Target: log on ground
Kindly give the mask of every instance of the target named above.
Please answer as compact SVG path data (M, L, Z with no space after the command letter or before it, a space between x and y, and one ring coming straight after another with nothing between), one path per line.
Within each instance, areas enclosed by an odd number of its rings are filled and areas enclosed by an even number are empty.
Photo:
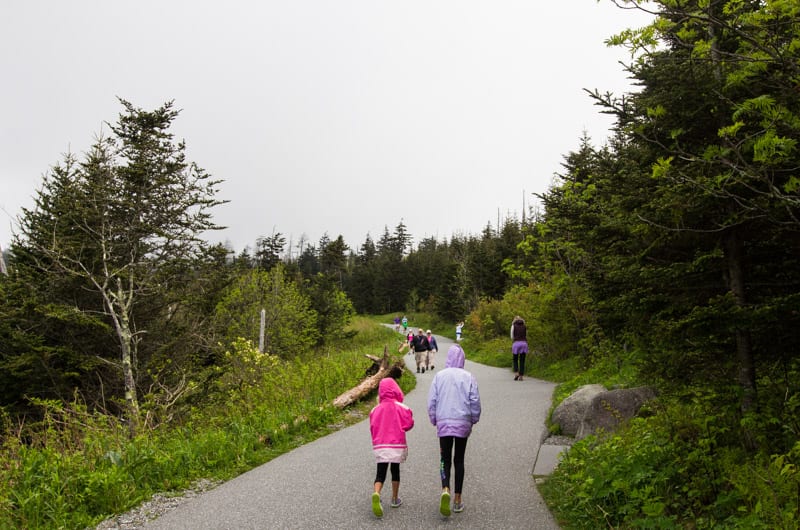
M379 369L375 374L368 377L356 386L343 393L333 400L333 406L337 408L342 409L363 398L378 388L380 381L384 378L390 375L393 370L402 370L402 360L391 365L388 353L388 348L385 347L383 356L380 360ZM377 362L375 357L369 356L368 357Z

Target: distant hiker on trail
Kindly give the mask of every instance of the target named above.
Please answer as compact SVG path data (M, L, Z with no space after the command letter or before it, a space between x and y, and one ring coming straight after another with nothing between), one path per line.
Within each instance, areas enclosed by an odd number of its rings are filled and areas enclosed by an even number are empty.
M407 334L406 335L406 339L408 346L409 350L409 354L412 354L414 351L413 340L414 342L414 336L413 331L409 330Z
M429 369L432 370L435 368L434 363L434 355L438 350L438 346L435 338L432 334L430 328L426 333L429 345L429 349L426 366L427 368L429 364Z
M512 347L513 369L515 373L514 380L522 381L525 371L525 359L528 352L527 333L527 329L524 320L519 316L515 316L512 322L510 333L512 341Z
M452 464L455 476L452 512L463 512L462 490L464 477L464 462L467 440L472 430L472 426L480 420L481 412L481 404L477 382L472 374L464 369L465 357L463 349L457 344L453 344L448 350L445 368L434 376L429 392L427 409L430 421L437 429L440 445L440 471L442 491L440 498L440 513L446 517L451 514L450 499L450 473Z
M464 323L465 322L461 321L456 324L456 340L457 342L461 340Z
M370 427L373 449L377 464L377 469L374 485L374 491L371 498L372 510L375 516L379 518L383 516L383 507L381 501L381 491L387 475L387 468L391 469L392 486L391 507L398 508L403 502L398 496L400 481L400 463L405 462L408 454L408 448L405 433L414 427L413 413L410 408L403 404L404 396L402 391L393 377L386 377L379 382L379 404L373 408L369 415Z
M394 317L394 327L395 331L399 333L400 332L401 320L400 316L399 315Z
M421 327L420 329L419 327L417 336L413 337L412 345L415 356L415 360L417 369L417 373L425 373L428 355L430 347L428 340Z
M402 318L402 324L404 332L408 330L408 320L406 316L404 315Z

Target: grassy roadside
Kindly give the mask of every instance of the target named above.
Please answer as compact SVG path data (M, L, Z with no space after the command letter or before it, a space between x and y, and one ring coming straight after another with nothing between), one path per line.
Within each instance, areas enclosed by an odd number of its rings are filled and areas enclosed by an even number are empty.
M131 441L125 436L126 428L113 418L87 411L79 402L70 404L42 403L46 418L41 424L18 427L6 419L0 449L0 528L91 528L110 515L122 513L150 498L155 492L179 492L201 478L217 482L231 478L299 446L365 418L375 401L371 397L343 412L329 405L336 396L358 383L371 363L364 354L381 355L385 345L392 354L396 333L369 318L355 318L349 330L356 334L345 343L303 359L283 360L260 354L245 342L232 346L224 374L214 380L204 400L186 404L178 421L143 433ZM399 379L402 388L407 393L416 381L412 376Z

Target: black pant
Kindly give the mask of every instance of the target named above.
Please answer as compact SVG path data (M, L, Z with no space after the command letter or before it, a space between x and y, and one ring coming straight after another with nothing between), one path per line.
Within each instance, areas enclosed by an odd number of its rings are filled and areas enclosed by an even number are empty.
M467 438L461 438L450 436L440 437L440 473L443 488L450 488L450 475L451 461L455 471L455 484L454 493L461 495L464 477L464 458L467 441ZM453 446L455 446L455 452L453 455Z
M377 470L376 475L375 482L385 483L387 472L387 468L389 467L389 463L381 462L377 464ZM391 471L392 481L400 482L400 464L393 462L391 465Z
M520 375L524 375L525 369L525 365L526 353L521 353L512 355L513 359L513 371Z

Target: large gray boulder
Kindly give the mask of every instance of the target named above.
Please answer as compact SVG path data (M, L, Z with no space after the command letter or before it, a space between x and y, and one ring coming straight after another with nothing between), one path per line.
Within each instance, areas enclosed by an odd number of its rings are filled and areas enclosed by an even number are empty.
M601 393L606 392L606 388L602 385L598 384L583 385L565 399L556 407L551 416L551 423L559 425L561 434L575 437L579 431L587 411L594 398Z
M636 416L644 403L656 397L655 391L649 387L637 387L628 389L619 389L608 391L603 391L594 395L591 400L576 434L576 439L582 439L599 431L613 432L618 426Z

